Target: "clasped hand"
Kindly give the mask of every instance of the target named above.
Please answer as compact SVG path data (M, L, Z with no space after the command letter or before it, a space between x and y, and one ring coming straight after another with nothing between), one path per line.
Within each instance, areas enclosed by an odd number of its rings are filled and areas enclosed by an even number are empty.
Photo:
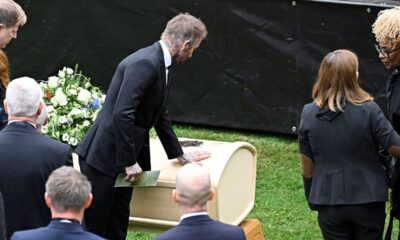
M177 158L181 165L184 165L188 163L196 162L209 158L211 155L211 153L207 151L195 151L191 152L185 153L183 155Z
M142 170L138 163L136 162L134 165L125 167L125 171L127 175L125 178L125 180L129 181L133 181L137 179L137 178L142 172Z

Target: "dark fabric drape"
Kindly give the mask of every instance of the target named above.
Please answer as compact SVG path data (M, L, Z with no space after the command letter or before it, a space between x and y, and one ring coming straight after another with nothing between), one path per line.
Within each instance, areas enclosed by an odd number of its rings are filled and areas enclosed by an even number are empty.
M311 100L310 94L320 62L325 54L335 49L344 48L354 51L360 59L360 81L363 88L372 93L379 104L385 108L385 82L390 72L383 67L373 46L374 41L371 26L380 10L393 5L400 5L398 1L372 1L253 0L249 1L241 0L168 0L162 1L88 0L72 2L65 0L54 1L46 0L17 0L27 12L28 22L18 33L18 37L5 49L10 59L12 78L27 75L41 80L55 74L64 66L74 67L78 63L81 70L103 89L107 88L119 61L134 51L152 43L159 38L168 20L180 12L188 12L202 19L208 28L209 35L188 63L176 67L168 106L171 119L176 122L291 134L296 134L302 106Z

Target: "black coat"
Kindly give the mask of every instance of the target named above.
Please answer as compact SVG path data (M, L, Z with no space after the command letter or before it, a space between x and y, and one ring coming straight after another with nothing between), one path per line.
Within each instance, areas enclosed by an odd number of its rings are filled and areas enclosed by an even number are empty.
M141 49L125 58L118 66L108 90L105 103L94 124L75 151L90 165L106 175L113 176L124 171L124 167L134 165L137 161L143 170L150 170L149 130L154 127L160 139L169 158L175 158L183 154L177 138L174 132L166 110L166 101L171 81L166 84L165 73L165 67L162 49L160 43L156 42L151 46Z
M177 239L184 240L205 240L203 239L212 240L246 240L243 230L239 227L226 224L212 219L206 215L200 215L186 218L181 221L177 226L163 233L154 239L157 240L173 240Z
M388 186L384 169L380 160L378 151L380 145L386 150L392 146L400 146L400 138L385 117L377 104L372 101L358 105L347 103L343 112L339 114L331 114L334 112L327 112L312 103L305 105L303 109L299 130L300 153L310 157L314 162L314 173L309 200L310 204L327 205L360 204L386 201L388 197Z
M34 240L77 240L81 239L88 240L102 240L103 238L89 232L84 231L81 225L77 223L64 223L57 220L52 220L48 226L40 228L29 230L17 232L12 236L11 240L23 240L27 239Z
M391 76L390 77L388 82L387 83L387 92L386 92L388 103L389 118L393 126L397 133L400 133L400 73L399 69L395 69Z
M15 231L29 229L47 225L51 219L50 211L44 202L45 184L48 177L52 171L64 165L72 165L71 154L71 150L68 145L61 143L39 134L33 126L26 122L16 122L10 124L0 132L0 191L3 195L7 229L7 239Z

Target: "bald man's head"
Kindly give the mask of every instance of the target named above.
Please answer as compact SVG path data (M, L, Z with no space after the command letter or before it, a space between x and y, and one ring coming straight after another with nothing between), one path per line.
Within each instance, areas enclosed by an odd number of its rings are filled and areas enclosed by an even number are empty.
M199 165L194 163L190 163L182 167L178 172L176 178L176 190L174 198L182 207L189 208L206 208L207 201L212 199L213 195L211 188L210 177L208 171L203 167Z

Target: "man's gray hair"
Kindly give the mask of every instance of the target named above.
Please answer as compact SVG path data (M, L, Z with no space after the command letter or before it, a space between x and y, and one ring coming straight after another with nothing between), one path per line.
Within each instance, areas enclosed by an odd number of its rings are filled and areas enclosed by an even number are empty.
M190 41L191 45L203 40L207 35L207 30L203 22L199 19L193 16L188 13L180 13L169 21L164 31L161 36L161 40L165 41L165 40L169 41L172 45L171 47L176 47L180 45L186 41Z
M46 183L46 191L48 195L52 201L53 206L56 211L61 213L69 210L78 211L82 209L85 202L91 193L91 185L86 176L82 174L72 167L63 166L53 171L50 175Z
M12 0L0 0L0 24L4 24L6 28L17 26L17 27L22 26L26 23L27 19L25 12L23 10L20 5Z
M6 94L6 99L8 106L8 114L13 116L34 117L38 111L40 104L42 100L43 93L38 83L34 79L27 77L23 77L12 80L7 87Z

